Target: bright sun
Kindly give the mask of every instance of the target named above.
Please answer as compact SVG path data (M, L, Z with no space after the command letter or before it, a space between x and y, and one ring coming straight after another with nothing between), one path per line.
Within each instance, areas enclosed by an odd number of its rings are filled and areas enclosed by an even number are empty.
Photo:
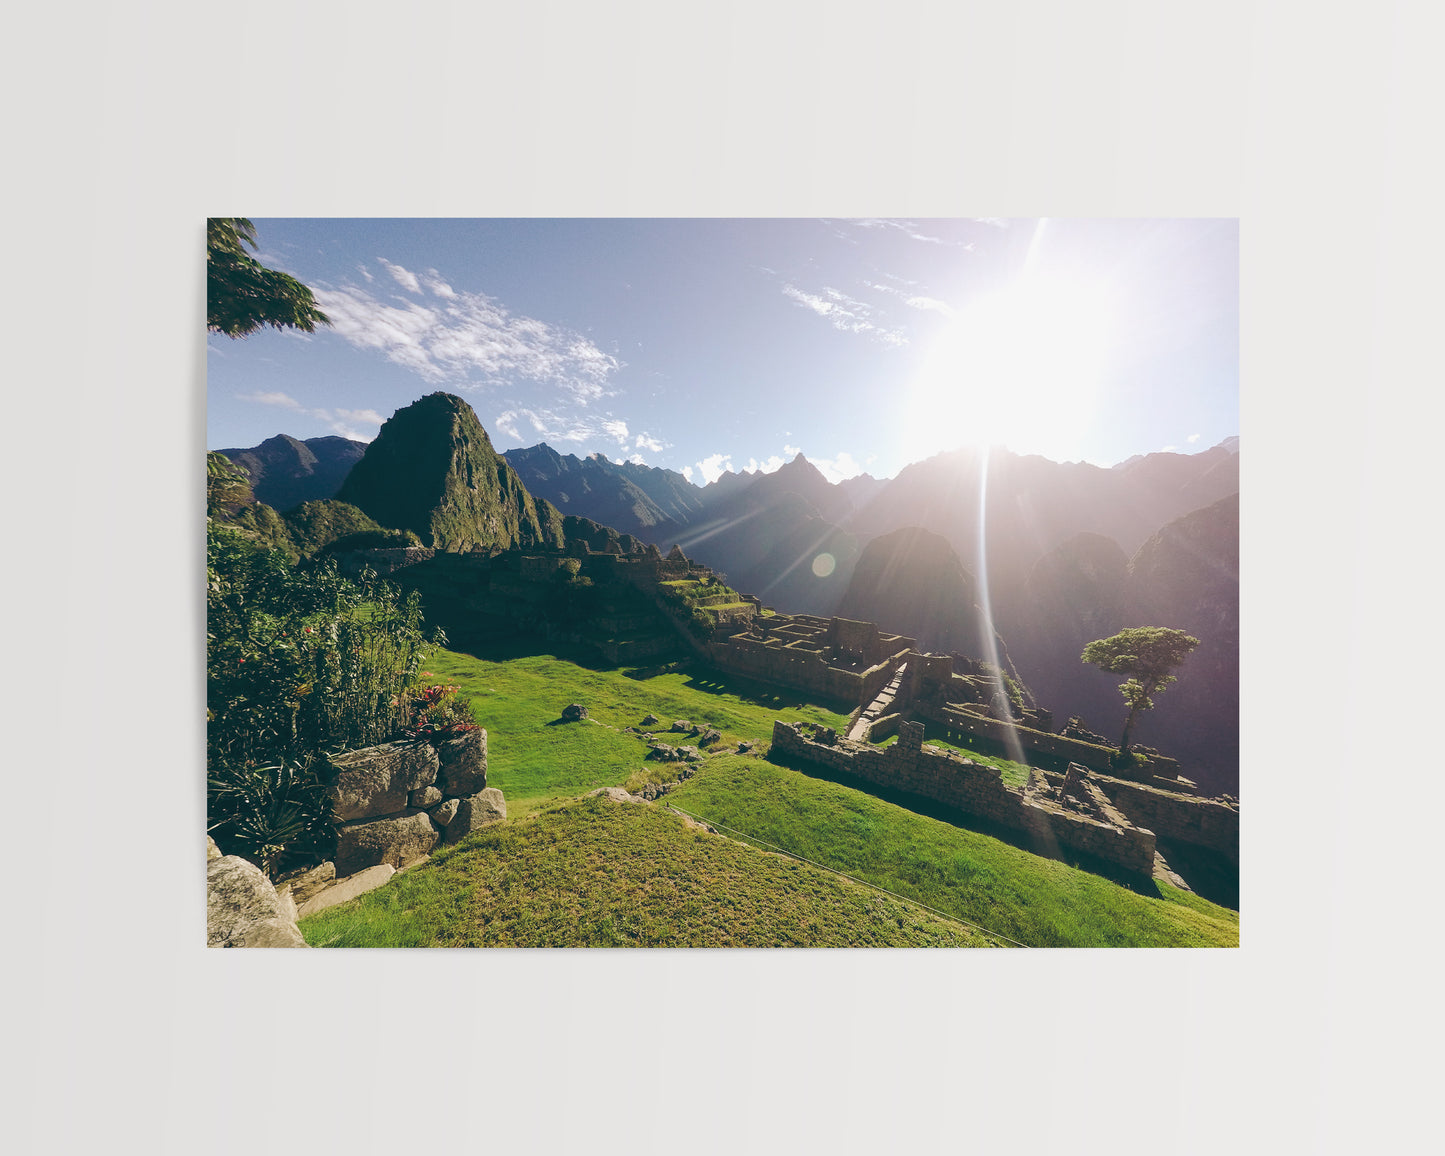
M1116 339L1115 311L1104 286L1040 274L1027 275L1003 290L978 296L961 309L929 352L918 376L908 385L909 426L930 454L964 445L1003 445L1018 453L1038 453L1059 460L1077 459L1080 435L1092 422L1097 391Z

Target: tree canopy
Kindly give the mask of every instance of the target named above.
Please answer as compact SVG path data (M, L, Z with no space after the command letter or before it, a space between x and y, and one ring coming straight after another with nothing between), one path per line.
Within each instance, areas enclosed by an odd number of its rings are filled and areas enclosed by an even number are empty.
M1112 637L1091 642L1084 649L1081 659L1109 673L1122 673L1130 676L1119 687L1129 708L1119 748L1120 758L1127 756L1130 734L1138 713L1154 706L1153 695L1177 680L1173 673L1200 641L1182 631L1161 627L1135 627L1124 629Z
M245 246L256 248L254 225L247 218L207 218L207 331L222 333L233 338L244 337L268 325L278 329L293 328L312 333L318 324L330 324L330 320L317 306L310 288L286 274L267 267L245 252Z

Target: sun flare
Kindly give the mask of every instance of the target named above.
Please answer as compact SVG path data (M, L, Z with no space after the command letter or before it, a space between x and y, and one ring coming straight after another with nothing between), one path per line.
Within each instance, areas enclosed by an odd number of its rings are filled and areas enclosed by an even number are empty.
M1097 392L1115 342L1115 310L1106 287L1082 281L1041 275L1026 277L1002 290L977 296L961 309L935 343L907 391L911 425L931 453L967 445L1003 445L1020 453L1040 453L1063 460L1076 456L1081 432L1092 423Z

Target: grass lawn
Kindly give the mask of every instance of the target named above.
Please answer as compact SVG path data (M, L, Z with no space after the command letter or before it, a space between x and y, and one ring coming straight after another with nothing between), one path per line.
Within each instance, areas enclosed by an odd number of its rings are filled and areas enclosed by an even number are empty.
M732 751L745 739L766 750L776 717L844 729L848 712L805 704L797 694L688 666L651 673L599 668L573 657L489 650L484 658L443 649L426 662L432 679L460 685L489 736L488 782L507 796L508 822L480 832L371 894L304 920L302 931L313 944L344 946L746 946L989 945L968 923L1030 946L1238 946L1238 914L1188 894L1150 883L1148 894L848 787ZM658 734L678 718L721 731L722 739L693 777L652 806L575 798L592 789L660 777L636 728L648 713L658 716ZM671 804L744 834L703 834L664 808ZM839 871L939 911L942 917L837 877ZM783 848L818 867L745 845L745 835ZM588 707L589 720L562 724L560 713L572 701Z
M434 653L425 668L439 680L458 685L471 700L474 716L489 735L488 784L501 788L511 809L513 802L577 795L596 787L620 785L643 766L648 747L638 735L624 732L624 727L638 727L649 712L661 720L653 730L665 731L676 718L719 730L722 738L715 746L735 746L744 739L765 746L770 740L775 717L842 728L848 714L803 704L800 698L730 678L727 684L706 670L682 669L639 679L622 670L595 669L556 654L485 658L445 650ZM588 721L560 723L561 710L574 701L588 707Z
M1063 862L1037 856L993 837L904 809L860 791L748 756L718 755L666 798L679 808L919 902L1029 946L1238 946L1238 913L1158 883L1145 895Z
M535 815L484 830L371 893L300 922L301 931L312 946L417 947L993 947L988 938L960 924L797 861L702 831L662 807L623 803L596 797L553 806Z

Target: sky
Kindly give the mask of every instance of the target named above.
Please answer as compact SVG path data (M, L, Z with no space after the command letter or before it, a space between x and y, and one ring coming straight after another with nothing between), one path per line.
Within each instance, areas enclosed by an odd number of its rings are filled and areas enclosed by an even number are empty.
M561 453L594 454L677 470L701 486L727 470L774 469L801 452L833 481L865 472L882 479L939 452L975 444L1106 466L1152 451L1199 452L1239 432L1239 249L1235 219L254 219L258 259L307 283L334 324L310 334L269 330L239 340L211 333L207 345L207 448L247 448L281 432L301 439L334 434L369 442L395 410L440 389L469 401L499 451L546 442Z

